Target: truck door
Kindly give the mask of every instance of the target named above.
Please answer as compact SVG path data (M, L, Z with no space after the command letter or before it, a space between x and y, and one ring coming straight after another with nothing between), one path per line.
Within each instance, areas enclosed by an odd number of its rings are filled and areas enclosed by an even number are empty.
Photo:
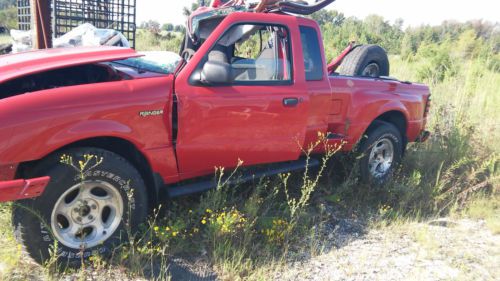
M259 24L238 23L254 15L240 14L237 22L236 17L230 16L215 30L177 78L176 85L176 93L178 101L178 131L176 150L181 179L213 173L215 167L235 167L241 159L244 165L249 165L294 160L299 158L304 143L309 101L303 76L295 74L297 69L303 69L302 59L292 59L301 57L300 50L291 47L293 42L301 40L295 24L262 24L260 19ZM220 67L226 70L219 73Z

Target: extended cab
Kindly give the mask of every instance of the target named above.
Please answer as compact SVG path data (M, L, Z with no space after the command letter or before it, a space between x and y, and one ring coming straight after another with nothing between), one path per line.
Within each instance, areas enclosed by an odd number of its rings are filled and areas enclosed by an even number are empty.
M28 252L40 263L49 258L49 249L57 239L60 258L74 263L97 253L107 254L126 236L124 217L134 229L145 220L150 206L162 192L175 196L202 191L214 185L205 177L214 174L214 167L235 168L240 161L255 175L275 174L304 167L302 148L315 143L320 133L326 136L330 145L341 144L344 151L350 151L357 145L365 154L360 161L361 177L368 183L382 183L401 158L408 142L422 141L428 136L425 127L429 103L428 86L382 77L363 77L345 76L329 71L319 27L316 22L305 18L274 13L237 12L221 18L214 28L200 28L199 38L185 38L193 43L184 45L183 59L172 68L161 68L132 50L108 47L56 49L0 56L0 201L19 201L14 207L14 223Z

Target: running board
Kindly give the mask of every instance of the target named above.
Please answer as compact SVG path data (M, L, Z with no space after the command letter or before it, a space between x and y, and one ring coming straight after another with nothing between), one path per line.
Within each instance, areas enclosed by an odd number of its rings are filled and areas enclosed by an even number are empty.
M306 163L310 167L320 166L318 159L310 158L308 164L306 160L300 160L292 162L279 163L279 164L266 165L266 167L253 167L246 170L242 176L235 175L233 179L229 179L226 184L230 185L239 184L264 177L305 169ZM213 178L209 180L188 184L169 187L167 190L169 197L178 197L191 194L204 192L217 187L217 182ZM222 179L222 182L226 181L227 177Z

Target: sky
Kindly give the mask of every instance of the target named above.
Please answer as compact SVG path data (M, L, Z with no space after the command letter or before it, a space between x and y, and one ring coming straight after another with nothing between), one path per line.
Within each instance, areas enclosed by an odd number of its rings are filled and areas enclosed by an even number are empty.
M377 14L392 22L399 18L404 19L404 26L417 26L423 24L437 25L446 20L450 20L465 21L473 19L483 19L495 22L500 22L500 1L496 0L475 0L471 1L459 0L348 0L339 0L330 5L327 9L334 9L344 13L347 17L354 16L361 19L371 14ZM161 23L165 23L170 22L176 24L184 24L185 18L182 13L183 6L190 6L193 1L187 0L137 0L137 19L138 23L149 20L155 20Z

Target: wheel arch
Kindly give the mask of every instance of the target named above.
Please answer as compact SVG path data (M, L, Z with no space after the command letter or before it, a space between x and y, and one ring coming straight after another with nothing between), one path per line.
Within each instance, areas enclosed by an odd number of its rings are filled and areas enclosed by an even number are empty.
M144 154L131 142L125 139L117 137L94 137L73 142L65 145L46 155L42 158L38 160L21 163L17 169L16 178L20 178L25 177L27 172L35 165L39 163L43 159L51 155L71 148L84 147L91 147L103 149L117 154L129 161L139 172L145 182L147 190L150 206L153 206L157 204L161 186L162 186L163 182L160 176L154 173L149 162Z
M382 122L388 123L393 125L397 128L400 133L403 140L403 150L405 152L408 141L407 134L408 124L408 120L406 116L402 111L396 110L391 110L383 113L378 116L372 121L363 134L364 137L368 132L376 127Z
M378 116L372 123L372 124L376 121L380 121L392 124L393 125L400 131L401 135L401 136L406 137L407 133L408 125L408 121L404 113L400 111L395 110L391 110L384 113Z

